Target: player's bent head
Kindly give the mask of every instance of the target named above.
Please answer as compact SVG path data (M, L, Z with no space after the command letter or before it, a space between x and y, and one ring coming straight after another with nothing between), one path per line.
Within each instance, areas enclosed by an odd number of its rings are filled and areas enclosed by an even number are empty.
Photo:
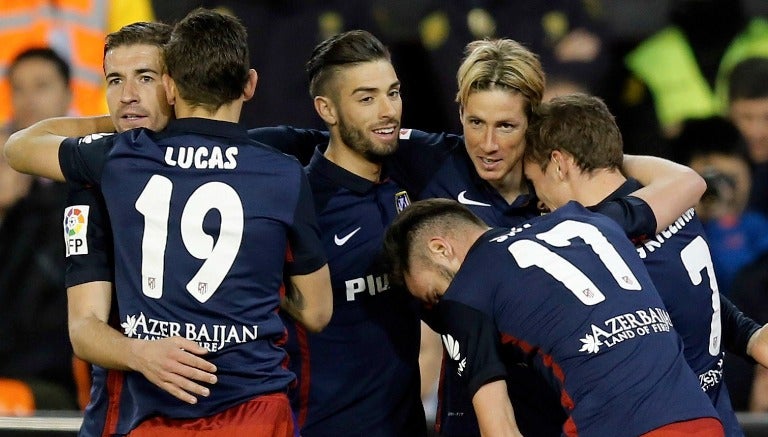
M525 161L537 164L545 171L553 150L559 150L572 156L577 166L585 173L598 169L619 169L623 161L623 147L622 136L613 116L604 102L598 97L578 93L554 97L549 101L541 104L530 119L526 135Z
M249 81L250 62L246 28L238 18L209 9L199 8L191 12L175 25L169 41L165 48L165 60L168 73L175 83L181 98L190 104L214 110L241 97Z
M338 34L323 41L315 47L305 68L308 74L310 83L310 93L313 98L322 95L326 95L330 92L328 85L333 80L335 73L347 66L383 60L391 62L390 51L374 36L365 30L352 30Z
M436 198L414 202L403 210L388 227L384 239L384 247L393 281L399 284L404 284L404 277L409 271L414 260L426 258L426 240L433 236L449 236L454 235L469 227L487 228L488 226L477 216L465 206L452 199L440 199Z
M538 56L516 41L509 39L485 39L471 42L465 47L465 56L457 72L458 91L455 99L460 106L465 105L470 94L477 91L500 90L520 93L524 96L527 104L525 109L526 115L530 117L532 111L542 102L545 86L545 75Z

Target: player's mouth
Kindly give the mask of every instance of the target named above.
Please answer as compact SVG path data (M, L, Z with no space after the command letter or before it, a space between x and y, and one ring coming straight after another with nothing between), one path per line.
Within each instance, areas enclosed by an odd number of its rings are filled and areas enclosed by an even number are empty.
M476 160L479 164L480 168L485 171L492 171L497 170L501 167L502 159L494 159L483 157L478 156Z
M394 124L396 125L391 125L379 128L373 129L372 132L380 139L386 141L390 141L396 138L399 132L398 125Z

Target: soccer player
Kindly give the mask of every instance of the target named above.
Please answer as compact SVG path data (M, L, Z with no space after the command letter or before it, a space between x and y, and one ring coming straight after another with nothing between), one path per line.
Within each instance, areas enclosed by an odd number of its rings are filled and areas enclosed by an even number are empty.
M554 210L574 200L621 222L627 220L627 211L639 234L653 235L656 220L667 222L672 211L652 207L637 197L644 189L636 180L624 178L620 170L622 159L622 138L613 116L605 104L597 97L580 94L557 97L541 105L531 121L526 139L525 174L533 183L537 195L550 209ZM686 360L698 377L702 390L708 394L718 413L728 436L739 436L743 434L733 410L723 378L723 327L721 323L721 299L703 226L692 207L659 234L638 243L637 250L664 302L673 324L683 340ZM761 326L736 311L739 330L734 330L736 347L744 356L749 352L748 341Z
M408 194L389 178L381 162L397 149L402 105L399 80L391 63L389 51L372 35L364 31L350 31L328 38L315 48L307 64L314 107L328 127L330 139L317 147L306 169L313 195L324 248L327 255L334 295L334 313L327 327L320 333L308 333L302 325L287 318L290 367L297 375L298 385L292 392L292 402L303 437L352 435L390 437L401 436L425 436L427 428L420 397L418 364L420 323L417 301L403 288L390 283L382 252L384 230L399 212L410 203Z
M136 127L161 130L172 116L172 108L167 102L161 79L163 69L162 46L168 41L172 28L166 24L138 22L126 26L106 37L104 55L104 72L108 82L107 102L111 117L84 118L58 118L43 121L19 136L25 141L12 141L6 150L15 166L20 166L25 171L63 181L57 154L62 135L83 136L93 132L112 131L116 128L120 132ZM81 250L68 250L66 282L68 292L70 333L73 338L87 333L94 307L114 326L118 327L116 308L111 307L114 262L112 256L111 234L106 213L99 209L104 201L98 188L70 190L69 205L89 205L88 209L73 206L64 213L66 218L82 218L84 227L70 227L65 239L74 246L83 245ZM208 389L194 382L194 378L210 383L215 382L215 366L192 354L204 354L206 350L190 340L178 337L144 342L127 356L118 348L113 355L129 359L120 366L140 372L166 389L192 403L195 398L184 390L201 395ZM122 372L93 365L90 397L80 432L80 436L101 436L105 428L111 429L115 418L107 416L111 401L118 399Z
M166 427L177 427L197 418L232 421L226 417L241 417L235 423L216 430L226 434L261 433L273 427L276 435L290 435L293 423L284 392L294 375L284 367L285 354L279 346L285 330L276 313L286 249L292 259L287 271L292 276L286 308L310 330L319 330L331 315L330 283L311 207L312 201L303 171L295 161L247 139L246 132L236 125L242 102L252 96L257 74L249 69L244 27L232 17L201 10L190 14L176 26L166 52L168 100L175 103L177 118L161 135L142 130L91 143L92 147L78 147L75 140L65 140L61 147L62 167L70 180L101 184L110 212L116 244L116 287L123 328L129 336L144 338L179 336L192 338L209 351L207 358L217 366L217 381L208 395L192 406L172 398L135 373L126 374L126 388L131 394L131 411L122 410L117 432L135 431L155 435ZM79 169L71 163L81 158L92 165ZM114 143L113 154L105 160L104 151L111 147L100 143ZM190 62L190 53L201 57L199 62ZM135 201L125 203L126 191ZM122 202L113 196L120 190ZM120 336L114 341L133 341ZM166 248L173 258L164 256Z
M469 208L487 223L496 226L514 226L541 213L523 175L522 166L525 132L530 114L541 102L545 81L543 70L537 56L515 41L507 39L474 41L467 46L464 60L457 74L458 88L457 98L464 135L434 134L408 129L400 130L398 149L384 161L391 177L417 199L439 197L455 199ZM511 368L513 380L520 382L513 386L518 423L524 434L559 435L561 422L564 418L558 399L550 395L535 373L523 366ZM703 181L694 171L665 161L652 160L650 165L645 157L627 157L630 173L647 185L664 189L666 194L656 196L656 201L669 201L669 208L681 213L696 202L704 189ZM448 436L466 436L479 435L470 399L463 385L454 380L456 362L445 360L440 389L438 414L436 426L440 434ZM301 156L309 145L324 140L322 132L281 127L256 129L250 132L261 141Z
M385 247L392 261L394 280L403 280L413 294L431 305L440 321L449 359L459 363L457 376L469 387L482 435L512 435L517 431L504 380L507 368L518 366L518 357L546 378L552 389L559 393L568 417L562 430L563 435L665 435L695 432L710 436L724 435L715 410L682 356L682 344L643 265L621 227L605 216L591 213L575 202L511 228L491 228L455 200L434 199L414 203L393 222L385 237Z

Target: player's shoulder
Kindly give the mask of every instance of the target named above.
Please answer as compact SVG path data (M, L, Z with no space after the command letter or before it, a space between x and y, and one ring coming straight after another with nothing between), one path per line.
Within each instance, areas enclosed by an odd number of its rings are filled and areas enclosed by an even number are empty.
M93 133L76 139L79 144L94 144L107 143L111 144L116 138L116 133Z

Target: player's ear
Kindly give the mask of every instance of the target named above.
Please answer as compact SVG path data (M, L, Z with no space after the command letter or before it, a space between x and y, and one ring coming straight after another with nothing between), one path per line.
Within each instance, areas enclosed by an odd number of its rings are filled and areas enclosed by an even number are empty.
M244 101L248 101L254 96L257 83L258 79L258 73L253 69L249 69L248 76L248 80L245 87L243 91L243 95Z
M175 101L176 89L175 82L167 73L163 73L162 78L162 82L165 89L166 99L169 105L174 105Z
M566 156L559 150L556 149L551 152L550 157L550 165L554 165L556 175L561 179L563 179L568 169L566 160Z
M315 109L318 114L324 121L328 126L332 126L337 124L338 120L335 107L332 101L328 97L324 96L316 96L313 101Z
M432 237L427 243L428 252L432 258L448 258L452 256L453 250L451 246L444 238L440 237Z

